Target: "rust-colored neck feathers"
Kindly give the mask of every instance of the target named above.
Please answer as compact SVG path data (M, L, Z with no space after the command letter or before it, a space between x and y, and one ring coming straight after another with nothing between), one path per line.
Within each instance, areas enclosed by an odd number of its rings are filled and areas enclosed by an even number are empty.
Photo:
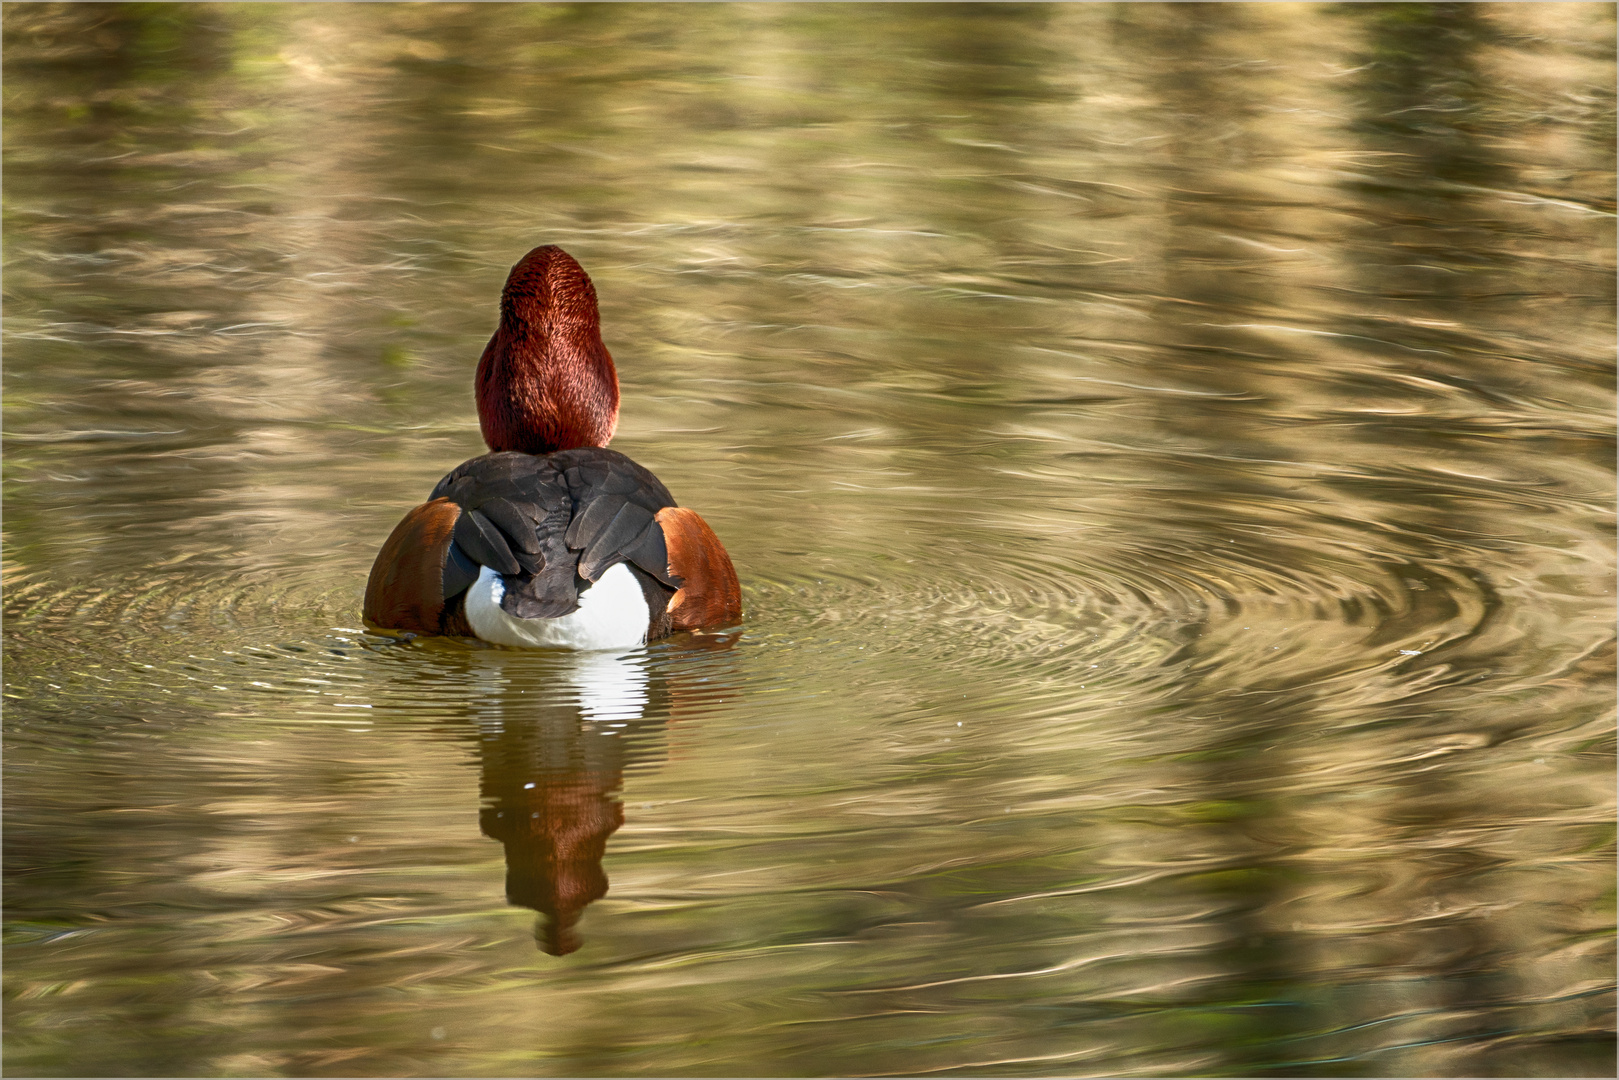
M607 446L616 428L619 394L613 361L601 338L596 295L590 279L574 259L555 245L533 249L512 269L501 295L500 325L483 353L476 374L476 394L482 434L491 451L517 451L538 454L589 446Z

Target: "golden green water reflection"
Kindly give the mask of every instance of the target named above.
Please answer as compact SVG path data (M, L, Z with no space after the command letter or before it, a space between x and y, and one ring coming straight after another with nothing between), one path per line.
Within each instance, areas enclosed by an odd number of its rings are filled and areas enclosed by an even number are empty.
M828 5L4 5L6 1069L20 1075L1611 1075L1613 1060L1614 17L1608 4ZM507 267L534 244L561 243L593 274L625 393L618 447L716 526L742 574L749 617L737 636L673 640L626 656L574 657L369 636L358 621L366 568L394 520L480 444L469 384Z

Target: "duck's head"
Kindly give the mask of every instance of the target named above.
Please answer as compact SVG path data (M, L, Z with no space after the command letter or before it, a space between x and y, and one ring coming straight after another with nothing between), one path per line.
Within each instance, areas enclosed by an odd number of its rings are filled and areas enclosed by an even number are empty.
M619 394L614 364L601 338L596 294L589 277L572 257L555 245L534 248L514 266L502 291L499 326L482 355L476 374L476 396L482 434L491 451L517 451L540 454L582 447L607 445L616 429Z

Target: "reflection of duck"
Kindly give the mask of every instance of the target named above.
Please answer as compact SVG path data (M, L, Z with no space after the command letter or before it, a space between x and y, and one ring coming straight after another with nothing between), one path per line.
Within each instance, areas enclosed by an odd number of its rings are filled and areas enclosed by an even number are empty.
M477 682L488 688L469 699L477 732L482 770L481 831L504 846L508 902L533 909L544 915L535 932L540 949L552 955L567 955L581 946L575 926L586 906L607 894L608 879L601 865L609 837L624 823L624 808L617 797L625 768L660 755L659 736L665 722L692 715L725 694L730 683L712 664L695 664L691 653L684 662L653 664L645 653L597 654L560 660L568 667L523 671L529 659L518 654L481 650L467 658L480 670ZM725 650L735 641L735 635L713 635L702 640L704 650Z
M623 824L623 807L613 795L621 783L630 731L641 722L648 699L648 675L642 657L599 655L564 676L570 691L564 699L516 717L509 706L479 720L485 806L479 819L483 833L504 845L507 866L506 891L508 902L540 911L546 917L535 934L543 952L561 956L579 948L580 940L573 928L585 906L607 894L608 881L601 865L608 837Z
M477 367L476 392L481 428L491 453L463 463L440 481L426 503L409 512L383 544L368 579L363 615L375 627L426 634L463 634L506 645L599 649L633 647L673 631L726 625L740 618L740 591L733 566L718 538L695 511L677 506L667 490L649 471L606 446L616 428L619 396L614 364L601 338L595 291L583 269L560 248L548 246L532 250L512 269L502 293L499 324Z

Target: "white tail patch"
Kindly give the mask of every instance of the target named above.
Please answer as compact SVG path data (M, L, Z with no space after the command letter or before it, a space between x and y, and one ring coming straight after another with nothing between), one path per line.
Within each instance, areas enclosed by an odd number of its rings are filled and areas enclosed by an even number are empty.
M586 650L633 648L645 644L651 614L639 582L626 564L620 563L609 568L600 578L580 595L579 609L569 615L550 619L519 619L508 614L500 607L505 589L501 576L489 567L482 567L477 581L468 590L465 602L465 614L477 637L493 643L522 647L544 647Z

